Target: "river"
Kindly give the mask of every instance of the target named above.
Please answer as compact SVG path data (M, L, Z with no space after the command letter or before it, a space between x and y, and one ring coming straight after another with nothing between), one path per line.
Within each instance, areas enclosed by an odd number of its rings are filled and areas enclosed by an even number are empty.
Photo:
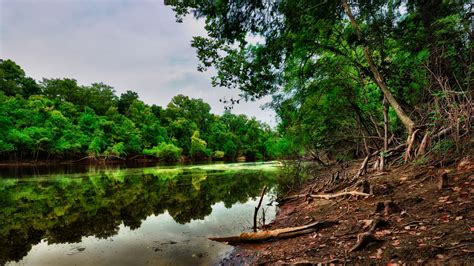
M134 168L119 166L90 166L78 168L65 167L59 168L0 168L0 264L15 265L212 265L217 263L232 251L231 246L208 240L211 236L228 236L251 230L254 210L263 186L274 187L279 165L273 162L259 163L209 164L201 165L157 166ZM263 200L267 224L274 218L277 207L272 203L273 193L271 189Z

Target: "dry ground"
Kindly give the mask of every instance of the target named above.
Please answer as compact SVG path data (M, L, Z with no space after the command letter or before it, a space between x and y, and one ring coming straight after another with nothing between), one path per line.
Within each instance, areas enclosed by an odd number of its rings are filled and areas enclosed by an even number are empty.
M459 264L474 265L474 259L474 162L470 159L466 158L460 162L448 167L406 165L380 173L370 173L362 178L368 181L372 187L373 197L347 196L328 200L320 199L312 199L305 197L282 203L276 218L272 224L268 225L267 230L303 225L317 221L338 221L338 224L301 236L255 244L239 244L234 253L223 261L222 264L285 264L310 265L319 263L350 264ZM357 251L350 251L358 241L358 235L368 230L365 224L376 217L382 218L386 222L372 232L376 239ZM316 186L335 171L336 166L319 172L298 194L306 194L311 187ZM437 180L442 173L447 173L448 184L440 189ZM360 162L355 162L344 170L346 175L356 173ZM382 204L387 201L392 201L396 206L385 211Z

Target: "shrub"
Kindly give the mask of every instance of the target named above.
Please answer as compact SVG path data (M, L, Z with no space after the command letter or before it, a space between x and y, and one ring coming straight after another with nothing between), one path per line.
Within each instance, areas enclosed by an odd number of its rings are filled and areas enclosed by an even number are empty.
M225 154L224 151L222 151L216 150L218 151L214 151L213 156L212 154L213 159L223 159Z
M172 144L162 143L161 144L150 149L145 149L143 150L143 154L153 156L158 158L163 161L170 162L174 162L179 161L181 157L182 149Z

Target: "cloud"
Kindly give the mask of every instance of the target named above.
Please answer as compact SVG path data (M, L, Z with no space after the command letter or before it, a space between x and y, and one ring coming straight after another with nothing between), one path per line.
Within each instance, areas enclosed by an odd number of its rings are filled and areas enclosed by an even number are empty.
M36 79L69 77L77 79L80 84L87 84L100 81L113 86L119 94L129 89L138 92L142 100L149 104L167 105L171 98L180 93L196 98L201 98L210 104L214 113L222 113L225 107L218 99L236 97L240 92L223 88L212 88L210 80L212 72L200 73L195 70L198 63L194 49L189 45L193 35L205 35L204 23L187 16L183 23L176 23L173 11L161 1L149 1L89 0L85 1L63 0L35 1L19 0L15 1L0 0L0 52L3 58L9 58L15 61L25 69L26 73ZM263 101L240 104L234 108L234 113L243 113L274 125L274 112L270 110L261 111L260 107L268 98Z

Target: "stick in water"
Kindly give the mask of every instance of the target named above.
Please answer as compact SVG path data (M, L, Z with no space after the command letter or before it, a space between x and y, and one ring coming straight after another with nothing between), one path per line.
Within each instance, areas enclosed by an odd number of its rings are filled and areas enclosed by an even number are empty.
M263 197L265 194L267 187L268 186L264 186L262 190L261 196L258 204L256 208L255 206L254 218L253 216L254 223L253 230L255 232L257 232L257 219L258 211L262 203Z

